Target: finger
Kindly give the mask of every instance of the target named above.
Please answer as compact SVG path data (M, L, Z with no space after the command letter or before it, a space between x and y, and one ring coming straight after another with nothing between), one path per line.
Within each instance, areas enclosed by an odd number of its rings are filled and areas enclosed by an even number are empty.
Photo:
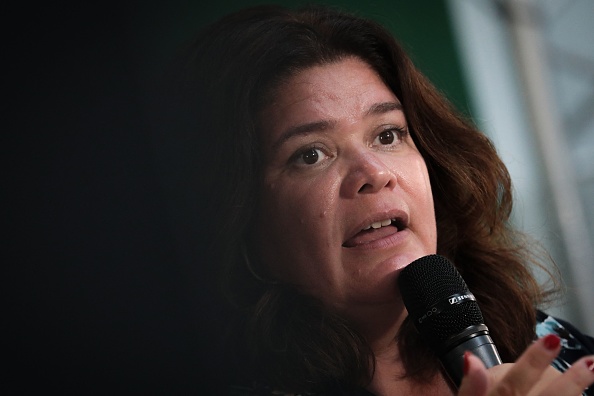
M486 369L482 361L471 353L467 351L464 355L464 374L457 396L482 396L487 395L489 380Z
M560 340L558 336L551 334L538 340L527 348L514 365L503 378L494 388L492 395L506 395L527 394L540 379L542 375L560 351Z
M549 385L543 395L543 396L574 395L580 395L584 390L586 388L594 384L594 355L584 357L577 361L561 376L553 383Z

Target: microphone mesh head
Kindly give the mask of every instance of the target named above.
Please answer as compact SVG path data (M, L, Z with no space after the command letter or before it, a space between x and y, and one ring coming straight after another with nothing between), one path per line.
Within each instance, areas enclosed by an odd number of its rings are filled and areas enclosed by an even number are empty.
M438 345L452 336L458 334L463 330L472 325L479 325L484 323L483 317L476 301L467 300L457 304L450 305L446 303L445 308L437 314L431 315L423 319L422 324L417 320L430 311L433 306L447 302L448 298L455 294L464 294L469 292L467 285L455 267L444 257L437 255L429 255L416 260L403 269L398 279L398 283L406 308L413 319L417 328L428 343Z

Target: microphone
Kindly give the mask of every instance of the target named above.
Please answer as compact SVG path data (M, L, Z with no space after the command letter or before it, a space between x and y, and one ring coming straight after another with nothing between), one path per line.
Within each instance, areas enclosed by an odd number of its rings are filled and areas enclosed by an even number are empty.
M415 260L401 271L398 282L404 303L415 326L422 338L437 355L451 380L458 388L463 376L463 356L465 351L470 351L482 360L487 368L503 363L490 336L479 307L474 296L457 270L444 256L430 255Z

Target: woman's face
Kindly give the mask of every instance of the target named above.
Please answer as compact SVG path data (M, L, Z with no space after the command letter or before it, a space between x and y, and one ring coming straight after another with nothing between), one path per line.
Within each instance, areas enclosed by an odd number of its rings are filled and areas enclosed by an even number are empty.
M360 305L394 302L400 299L396 282L399 271L415 259L436 252L436 228L431 188L425 162L407 132L407 122L398 99L367 64L357 58L348 58L338 62L309 68L297 74L275 91L274 99L261 113L261 136L265 158L255 238L257 250L271 277L297 285L303 291L340 310Z

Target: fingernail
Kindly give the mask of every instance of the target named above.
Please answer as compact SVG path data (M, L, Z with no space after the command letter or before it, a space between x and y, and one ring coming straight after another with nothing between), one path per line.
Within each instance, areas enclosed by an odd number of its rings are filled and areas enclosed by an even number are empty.
M552 334L548 334L550 335L545 336L543 342L545 347L550 350L555 350L560 344L560 338L556 335Z
M590 359L589 359L587 360L586 361L586 365L590 371L594 372L594 360Z
M469 351L465 351L463 357L463 374L466 376L468 374L469 368L469 358L471 353Z

